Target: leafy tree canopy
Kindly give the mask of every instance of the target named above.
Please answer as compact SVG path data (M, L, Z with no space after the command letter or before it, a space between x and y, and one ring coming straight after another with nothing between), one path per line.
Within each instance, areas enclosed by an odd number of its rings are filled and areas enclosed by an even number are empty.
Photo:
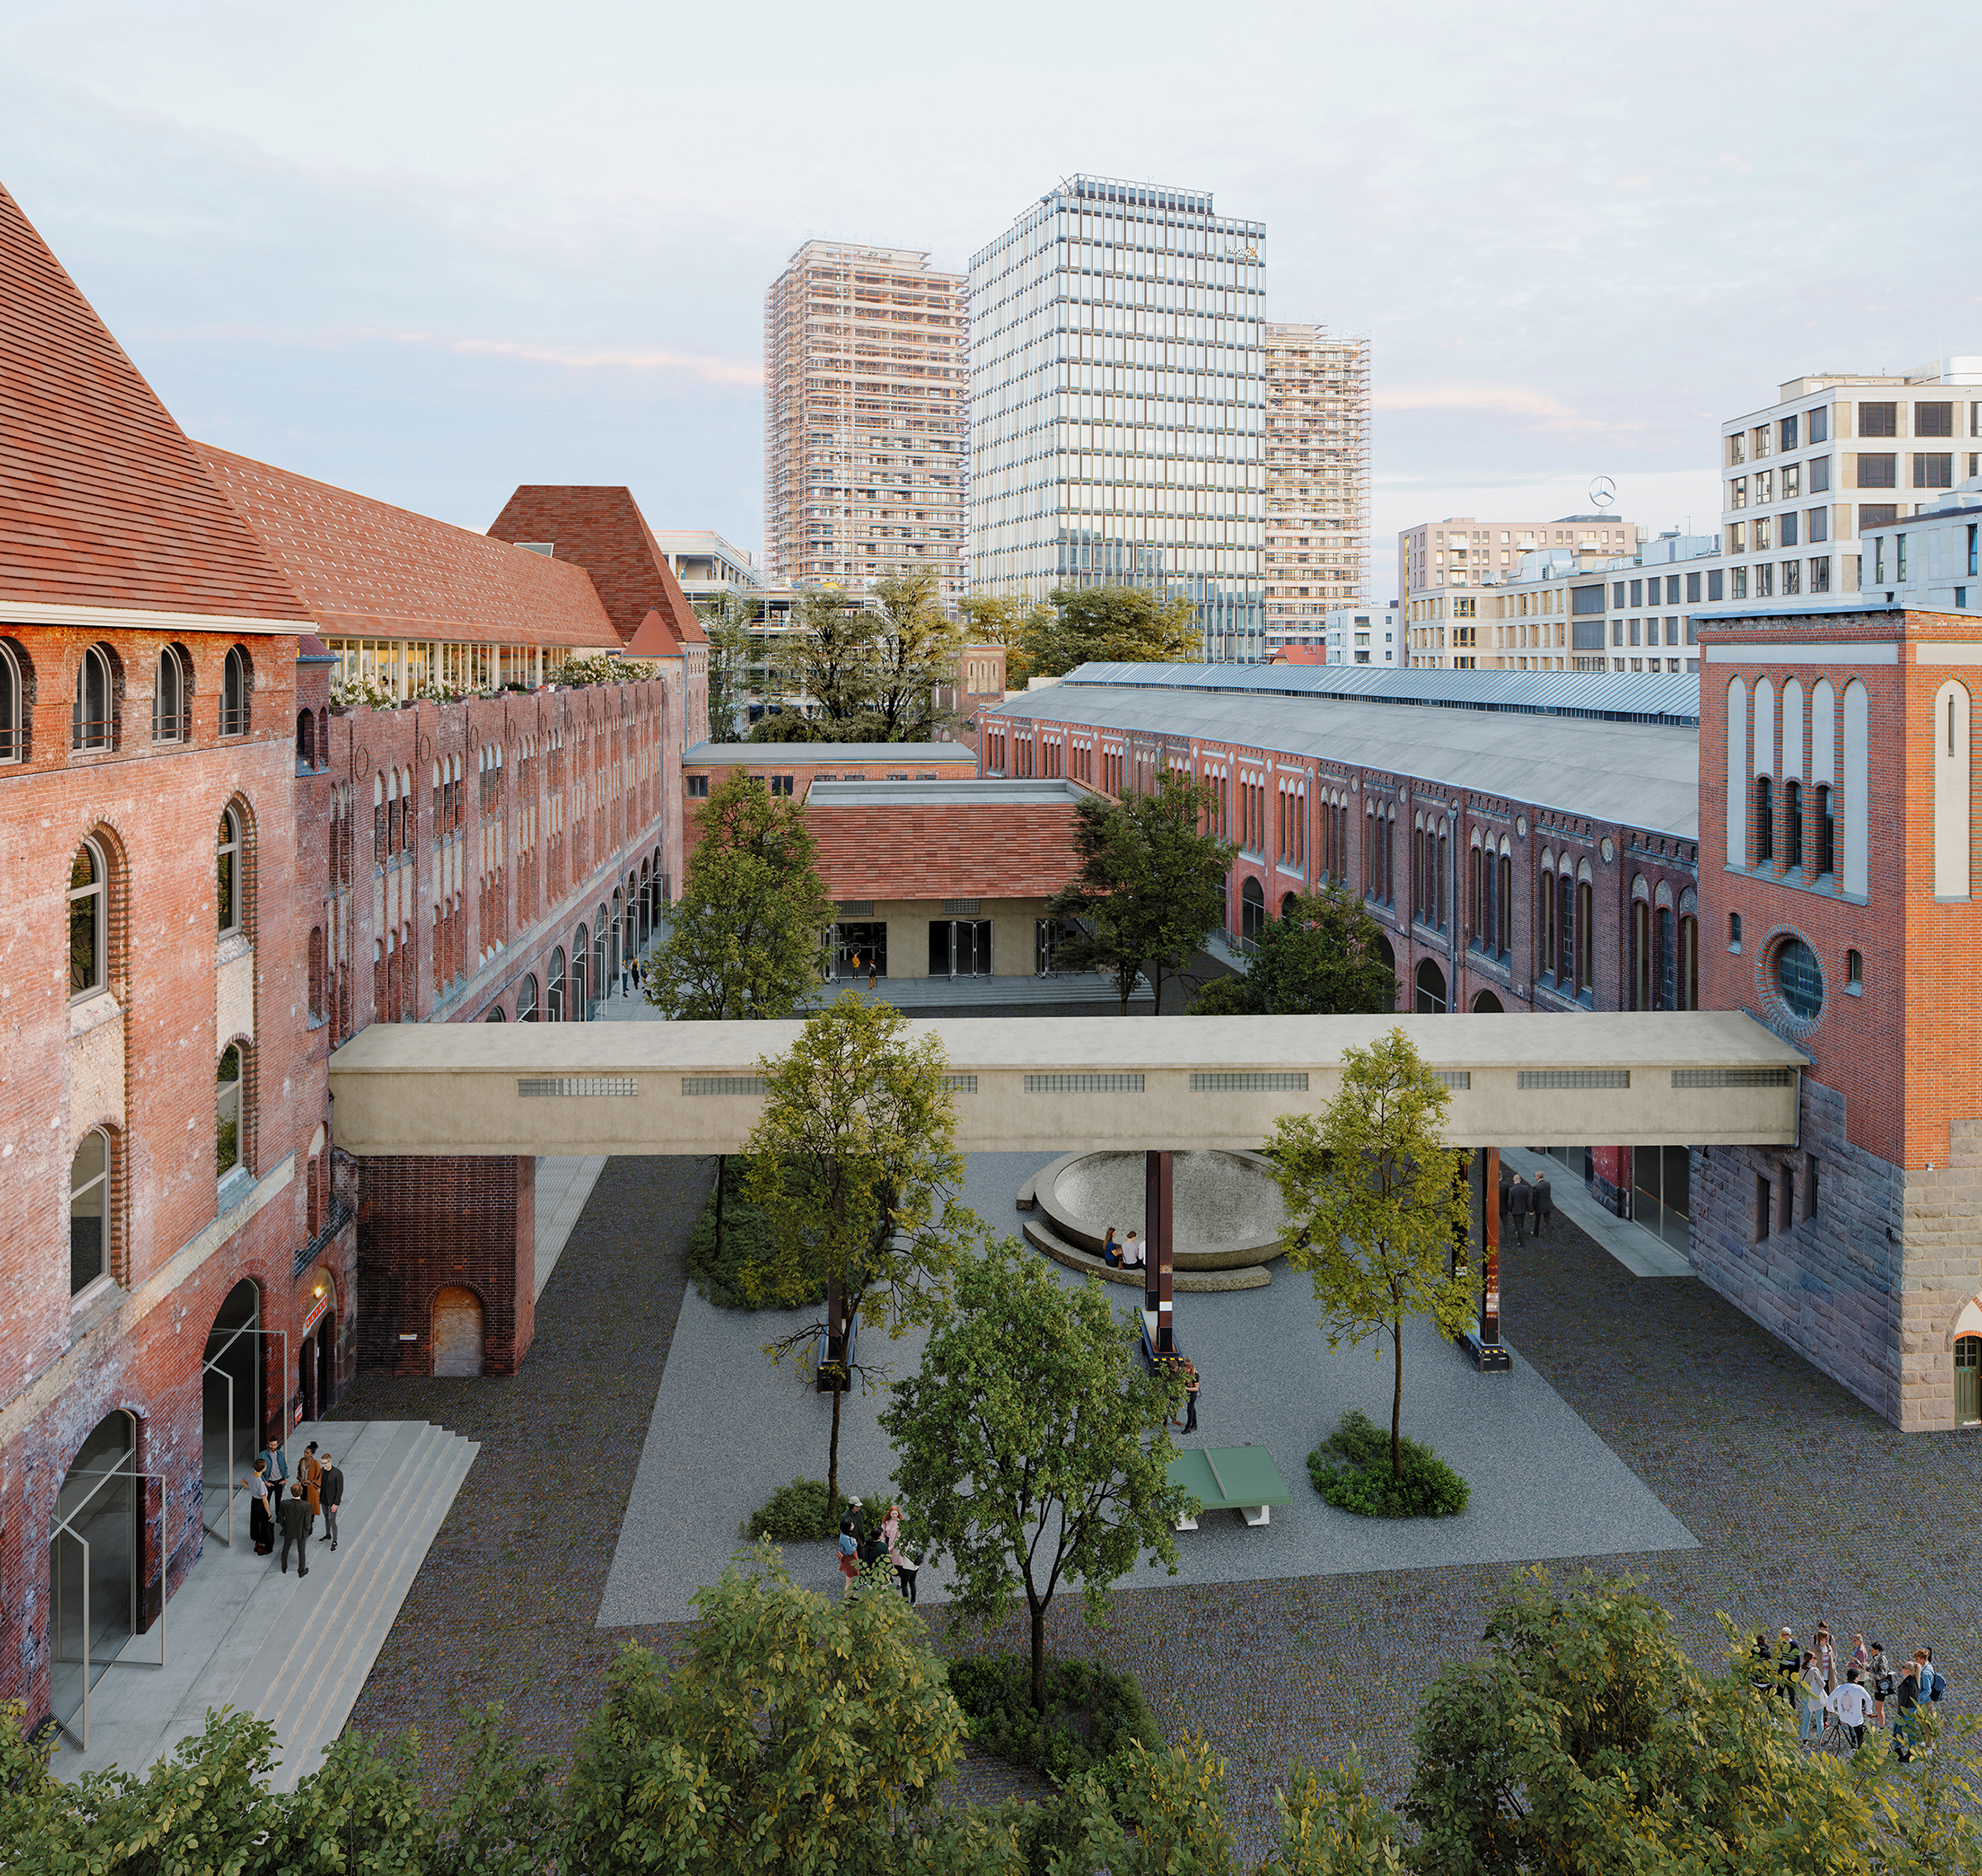
M1210 933L1224 924L1228 875L1235 847L1210 831L1216 799L1212 785L1166 768L1149 793L1084 796L1077 807L1073 839L1081 866L1074 880L1048 902L1049 915L1078 921L1078 934L1063 942L1055 955L1066 969L1097 971L1113 979L1123 1015L1139 977L1149 974L1160 1012L1163 979L1182 973Z
M714 598L697 601L695 609L709 642L707 667L708 733L710 742L725 743L739 741L738 723L759 692L755 653L749 631L757 613L755 604L727 588Z
M1189 599L1180 594L1165 599L1142 587L1111 584L1090 587L1062 587L1050 592L1046 607L1026 612L1017 634L1029 675L1060 675L1087 661L1151 662L1196 662L1203 657L1203 637Z
M1026 635L1050 618L1050 608L1015 596L972 594L958 601L967 642L1000 646L1005 649L1005 685L1009 690L1024 690L1033 669L1024 648Z
M938 687L955 683L964 628L943 611L937 576L926 568L907 567L875 581L867 603L833 586L806 588L795 597L790 630L777 636L775 654L779 679L786 692L809 699L809 739L832 742L926 742L955 714L938 706ZM795 731L766 732L764 739L799 739Z
M1382 932L1361 901L1344 886L1330 885L1297 899L1263 928L1242 973L1206 986L1189 1005L1192 1014L1324 1014L1391 1013L1396 1008L1397 985L1392 967L1383 960Z

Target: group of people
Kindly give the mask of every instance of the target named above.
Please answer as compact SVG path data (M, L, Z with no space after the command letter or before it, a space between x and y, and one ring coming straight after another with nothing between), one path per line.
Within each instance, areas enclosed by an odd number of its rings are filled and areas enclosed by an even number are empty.
M916 1602L920 1556L901 1543L901 1516L899 1505L891 1502L876 1525L871 1529L861 1499L850 1498L848 1510L841 1520L838 1541L839 1569L851 1589L858 1587L862 1570L886 1558L894 1572L900 1593L913 1606Z
M1764 1634L1755 1635L1752 1680L1758 1692L1790 1702L1798 1713L1799 1740L1807 1748L1821 1745L1828 1719L1836 1718L1854 1750L1863 1743L1867 1723L1891 1729L1896 1756L1905 1763L1922 1745L1922 1710L1942 1700L1948 1683L1934 1667L1932 1648L1921 1647L1901 1664L1892 1663L1880 1643L1855 1633L1853 1649L1841 1662L1827 1623L1820 1623L1809 1645L1798 1642L1790 1626L1783 1626L1773 1650Z
M1512 1243L1525 1244L1531 1221L1538 1241L1552 1222L1554 1215L1552 1187L1545 1173L1539 1174L1531 1184L1523 1174L1510 1174L1503 1162L1499 1181L1498 1209L1502 1224L1502 1237L1506 1241L1511 1227Z
M1111 1268L1146 1268L1146 1253L1144 1246L1135 1229L1130 1229L1124 1239L1118 1243L1115 1229L1111 1224L1106 1229L1101 1248L1104 1262Z
M298 1578L308 1576L307 1548L319 1516L326 1520L324 1535L336 1551L344 1477L329 1452L320 1453L318 1441L309 1441L294 1480L289 1479L286 1453L281 1441L272 1434L264 1453L255 1460L252 1473L239 1482L250 1492L250 1530L256 1555L265 1556L275 1550L277 1530L280 1532L280 1569L286 1575L292 1544L296 1551Z

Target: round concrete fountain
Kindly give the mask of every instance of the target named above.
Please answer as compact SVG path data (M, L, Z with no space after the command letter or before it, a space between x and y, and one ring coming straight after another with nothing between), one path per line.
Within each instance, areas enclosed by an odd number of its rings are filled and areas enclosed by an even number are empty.
M1172 1267L1178 1291L1253 1287L1271 1282L1265 1265L1282 1254L1284 1213L1271 1162L1254 1153L1196 1149L1173 1153ZM1099 1258L1105 1233L1112 1225L1120 1242L1130 1229L1144 1232L1145 1155L1139 1152L1106 1151L1066 1155L1044 1168L1019 1195L1021 1209L1034 1209L1038 1221L1024 1227L1029 1241L1063 1263L1140 1287L1142 1275L1109 1269Z

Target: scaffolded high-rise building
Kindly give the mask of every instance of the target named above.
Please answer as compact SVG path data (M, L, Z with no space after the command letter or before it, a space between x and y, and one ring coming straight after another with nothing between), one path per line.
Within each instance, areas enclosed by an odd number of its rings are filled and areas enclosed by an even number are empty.
M934 571L946 604L962 593L967 360L964 278L931 270L925 252L814 241L800 248L767 294L765 345L766 447L766 573L771 585L833 584L857 592L904 566Z
M1266 327L1266 520L1264 565L1268 649L1283 642L1321 643L1326 613L1365 600L1369 573L1369 342L1366 335L1331 335L1318 324L1270 323Z
M1211 659L1255 660L1263 656L1261 563L1264 495L1264 227L1217 212L1210 193L1077 174L1038 199L971 262L971 576L974 590L1044 599L1053 588L1121 581L1190 599Z

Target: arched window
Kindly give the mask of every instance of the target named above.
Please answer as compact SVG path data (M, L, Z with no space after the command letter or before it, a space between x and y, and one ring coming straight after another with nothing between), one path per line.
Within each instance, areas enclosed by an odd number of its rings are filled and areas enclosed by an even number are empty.
M109 1231L110 1142L103 1129L94 1128L85 1134L72 1160L70 1177L70 1273L72 1297L108 1272Z
M1494 991L1483 989L1475 995L1471 1007L1474 1013L1504 1013L1504 1006Z
M231 737L246 734L250 728L250 695L252 686L251 671L245 648L236 645L227 651L223 666L220 718L220 735Z
M1953 1353L1955 1386L1955 1417L1958 1425L1973 1425L1982 1421L1982 1336L1966 1334L1956 1338Z
M326 966L326 945L322 927L312 928L308 939L307 993L308 1019L313 1024L322 1022L325 1013Z
M573 944L566 992L566 1003L570 1020L584 1021L586 1018L586 989L590 957L590 939L586 926L581 924L577 928Z
M216 1080L216 1176L222 1180L243 1163L241 1078L242 1055L238 1044L230 1044L219 1058Z
M1257 878L1248 877L1243 883L1241 891L1241 938L1249 944L1258 943L1264 929L1266 916L1263 890Z
M72 1000L96 994L107 988L107 869L103 852L94 840L86 840L78 850L73 861L69 898L69 994Z
M1295 916L1298 905L1298 896L1292 891L1283 895L1280 909L1280 918L1283 922L1290 919Z
M1697 916L1682 916L1679 922L1678 952L1675 962L1676 1007L1690 1010L1699 1009L1698 975L1698 930Z
M1802 785L1796 779L1788 779L1784 783L1784 866L1786 870L1794 871L1802 868L1803 855Z
M299 770L313 771L316 766L316 729L314 714L307 709L298 712L296 721L295 762Z
M0 764L26 761L29 744L31 668L23 652L11 642L0 640Z
M546 1021L560 1022L565 1019L566 981L566 952L561 947L553 949L548 967Z
M599 1000L607 994L608 986L608 909L604 902L600 902L596 909L593 929L593 954L591 971L588 981L589 996L593 1000Z
M99 643L86 647L79 663L72 712L72 748L78 751L107 749L113 746L114 671L109 647Z
M152 733L155 742L169 742L185 741L189 731L189 671L184 654L174 645L162 649L157 666L153 704Z
M223 935L239 930L243 919L241 871L241 846L239 817L231 805L222 811L217 838L217 872L218 931Z
M1593 889L1588 880L1578 880L1576 890L1575 938L1576 958L1575 987L1578 996L1593 991Z
M1772 779L1765 774L1757 776L1754 782L1755 828L1755 864L1759 866L1772 865L1774 855Z
M1416 975L1416 1011L1421 1014L1443 1014L1446 1009L1446 982L1443 971L1433 959L1426 958L1419 964Z
M1641 1011L1652 1008L1653 962L1651 954L1650 908L1647 900L1634 897L1631 905L1631 939L1632 959L1632 1008Z
M485 1019L490 1023L500 1023L505 1020L505 1014L501 1005L498 1004L491 1008L487 1013Z
M1557 946L1555 911L1555 881L1551 857L1544 855L1544 869L1540 878L1540 942L1536 949L1541 972L1553 976L1557 962Z
M1813 832L1816 852L1816 871L1819 876L1830 875L1834 871L1835 855L1835 825L1832 807L1832 787L1827 784L1819 784L1815 786L1813 807L1814 819Z
M534 1022L539 1019L537 1003L538 991L537 981L534 975L526 975L519 986L518 997L517 1020L520 1022Z

